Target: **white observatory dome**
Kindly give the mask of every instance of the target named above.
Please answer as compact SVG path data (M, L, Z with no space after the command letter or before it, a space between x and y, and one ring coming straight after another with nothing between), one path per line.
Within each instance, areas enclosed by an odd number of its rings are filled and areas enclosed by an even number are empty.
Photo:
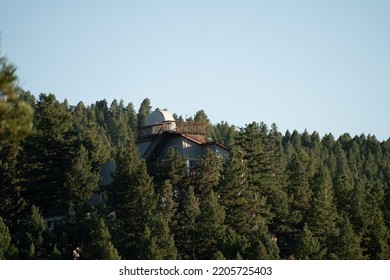
M145 122L145 126L154 126L164 124L169 124L169 127L163 129L166 130L175 130L176 128L176 124L172 114L165 110L163 111L159 109L158 109L154 111L148 116L148 117Z

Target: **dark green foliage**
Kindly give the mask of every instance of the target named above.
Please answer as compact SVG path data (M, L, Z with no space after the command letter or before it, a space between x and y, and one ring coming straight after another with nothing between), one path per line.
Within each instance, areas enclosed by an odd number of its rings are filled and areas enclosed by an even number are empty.
M80 259L211 259L271 259L286 258L309 259L390 259L390 139L381 143L372 135L351 137L346 133L337 139L330 133L321 138L317 132L286 132L283 136L274 123L270 128L266 124L253 122L238 130L224 121L213 126L203 109L188 120L206 123L206 139L220 142L232 148L230 158L224 162L211 150L200 158L196 168L188 171L187 159L179 154L180 149L169 149L167 157L156 163L157 173L153 178L148 175L145 162L141 158L135 145L138 127L143 125L152 108L149 99L144 99L136 115L133 104L114 99L110 105L104 99L89 106L82 103L72 106L66 100L59 102L53 94L41 94L37 99L29 92L18 89L14 67L1 58L0 82L2 97L0 103L0 213L0 258L13 259L74 259L73 250L80 248ZM99 186L101 164L109 160L116 160L116 168L113 185L103 190ZM275 237L293 233L296 238L279 251ZM89 201L94 193L104 198L99 205L92 206ZM44 218L55 223L54 228L47 229Z
M67 112L63 105L56 100L55 96L51 94L47 95L41 94L37 103L34 119L36 130L33 136L29 137L25 142L23 146L24 150L22 157L22 164L25 171L24 178L24 185L27 190L27 196L30 203L38 206L45 212L56 212L63 209L62 206L68 204L64 200L68 195L64 186L66 179L66 175L70 168L72 159L76 153L75 145L76 137L74 130L72 128L72 118L69 112Z
M328 241L332 236L336 234L336 221L338 217L336 209L333 198L333 188L330 176L326 168L320 168L316 173L313 178L311 184L311 188L314 192L311 205L311 209L309 210L307 222L310 230L313 234L320 242L322 246L326 247Z
M236 134L236 129L234 125L230 125L226 122L222 121L223 122L218 123L210 128L210 136L213 141L216 141L225 145L229 147L233 147Z
M22 195L23 190L21 184L21 178L19 177L18 160L18 156L20 155L21 149L20 145L16 143L9 143L0 145L0 215L8 226L13 229L16 226L18 219L19 221L26 205L26 202Z
M0 217L0 260L4 260L9 249L11 242L11 237L8 228L4 223L2 217Z
M152 215L156 208L156 204L155 193L151 177L147 174L145 161L141 160L137 150L133 139L130 139L124 147L119 151L116 162L117 166L111 191L109 193L109 202L112 209L115 213L118 219L123 235L117 245L121 248L120 255L127 259L138 259L143 253L145 242L140 242L143 240L148 223L152 221Z
M19 89L17 82L16 69L13 65L8 63L6 57L0 57L0 120L1 118L0 127L0 143L4 142L17 141L21 140L31 133L32 129L32 116L33 112L32 107L17 97L17 93Z
M296 245L294 257L297 259L312 260L319 260L323 259L326 253L326 249L322 249L319 241L312 233L309 229L309 228L306 223L303 228L303 231L298 240Z
M40 211L37 207L33 205L30 210L26 215L21 221L17 232L16 233L16 244L19 249L19 258L24 259L33 259L38 258L43 255L44 235L46 228L47 228L46 223Z
M206 194L206 196L200 206L200 213L196 222L195 239L195 254L197 259L212 259L217 256L221 256L217 246L222 242L225 232L225 227L224 222L225 216L225 212L222 206L218 202L218 197L212 190Z
M144 230L144 234L140 238L139 254L137 255L137 259L167 260L173 260L177 258L177 251L174 240L173 236L170 232L167 221L164 216L160 213L156 213L145 225Z
M158 172L154 179L157 185L161 185L163 183L167 180L169 180L169 182L172 186L174 193L179 194L184 186L186 185L186 161L184 157L179 154L177 150L173 149L168 149L168 153L166 158L159 161L158 166Z
M174 231L175 243L178 250L179 258L182 259L196 259L196 250L195 252L196 240L197 222L200 212L198 199L195 196L192 186L186 190L183 190L181 194L182 200L176 216L175 230Z
M83 244L83 248L81 254L81 259L87 259L110 260L119 260L120 258L117 251L113 245L111 241L111 235L108 228L105 223L103 218L96 217L95 215L88 215L86 221L88 232L88 243Z
M342 212L339 217L337 224L339 230L338 235L335 239L332 245L332 250L335 255L339 259L354 260L363 259L363 251L360 245L361 239L359 236L354 233L352 226L350 222L346 213Z
M70 204L74 204L83 203L87 202L98 189L98 183L100 178L100 174L96 172L93 172L89 162L87 150L81 145L74 158L71 162L71 166L69 172L66 173L66 180L64 186L69 197L65 200Z
M294 152L292 156L289 164L287 168L286 172L288 176L287 185L287 192L290 197L290 226L292 230L297 230L302 229L303 225L303 220L309 210L312 194L309 183L308 164L308 156L302 148L298 154Z
M192 182L195 187L194 192L199 195L202 201L210 192L215 190L219 182L221 165L222 164L221 160L215 153L210 150L208 150L207 154L202 157L196 178Z
M142 102L138 111L137 118L137 123L138 127L142 127L144 125L147 118L151 112L152 107L151 104L150 100L147 98L145 98Z

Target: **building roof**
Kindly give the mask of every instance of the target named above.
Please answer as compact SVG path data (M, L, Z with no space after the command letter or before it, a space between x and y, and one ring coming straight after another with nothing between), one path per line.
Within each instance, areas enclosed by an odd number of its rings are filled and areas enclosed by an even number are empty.
M167 111L162 111L159 109L158 109L149 114L149 115L145 122L145 126L151 126L161 124L165 122L173 122L175 121L172 115L172 114Z

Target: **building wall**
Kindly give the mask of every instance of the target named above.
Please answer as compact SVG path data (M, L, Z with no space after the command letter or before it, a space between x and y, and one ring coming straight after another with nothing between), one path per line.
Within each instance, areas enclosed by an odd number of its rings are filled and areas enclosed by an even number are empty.
M138 142L136 145L139 151L141 157L143 156L148 149L149 147L152 143L153 141L143 141L145 142ZM157 141L155 141L153 142L156 142L152 144L156 145L157 143ZM151 149L154 147L150 147Z
M199 161L202 155L202 146L184 137L174 137L169 140L167 144L164 148L161 155L163 158L167 156L169 149L172 148L177 149L177 150L180 154L188 159L192 159L195 160L198 159Z
M224 148L216 144L209 144L211 145L207 145L203 146L203 154L201 155L206 155L209 149L211 150L218 156L223 160L226 160L229 156L230 152Z

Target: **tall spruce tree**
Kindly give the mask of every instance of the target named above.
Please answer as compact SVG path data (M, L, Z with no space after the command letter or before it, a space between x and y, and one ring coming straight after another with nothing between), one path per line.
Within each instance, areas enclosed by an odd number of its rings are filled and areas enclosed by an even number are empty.
M37 207L33 205L30 210L26 215L20 222L18 230L16 233L16 244L19 250L19 259L34 259L42 257L44 250L44 234L47 228L46 223L40 211Z
M356 260L363 259L363 251L360 245L361 240L360 236L356 235L353 230L352 226L346 213L347 212L342 212L339 216L337 223L337 225L339 232L337 237L331 245L333 247L332 250L335 256L339 259L352 260Z
M75 156L75 158L71 160L71 166L69 171L65 174L66 178L64 185L66 191L67 199L63 202L66 202L68 206L71 204L85 203L91 198L95 191L97 191L100 178L100 174L93 172L89 162L88 153L86 149L81 145Z
M224 207L226 213L225 224L231 227L236 233L244 235L252 231L256 224L256 219L253 218L252 211L254 206L253 203L253 198L255 195L252 190L249 189L247 178L247 168L243 158L243 152L237 149L233 149L229 157L224 164L224 166L219 184L217 188L217 191L220 197L219 203Z
M320 167L312 179L311 186L314 194L312 200L312 205L310 210L309 210L307 222L310 230L313 234L319 240L321 245L326 249L327 246L337 234L336 223L338 216L333 197L333 188L330 176L326 168L324 167ZM328 252L328 254L332 252Z
M156 208L156 204L155 193L152 179L147 173L145 161L141 160L133 139L131 139L119 150L116 162L117 166L113 181L112 188L109 193L109 202L119 221L122 237L116 245L121 256L126 259L138 259L142 252L140 242L143 238L147 224Z
M309 177L307 165L308 165L308 157L306 153L302 148L298 153L298 154L294 152L288 165L286 172L288 177L287 182L287 192L290 197L290 201L289 205L290 209L290 217L289 222L291 230L299 230L303 228L303 221L305 216L307 216L307 212L310 207L310 205L312 194L309 183Z
M180 201L179 208L175 217L176 222L175 224L174 233L175 243L178 250L178 257L181 259L196 259L197 257L195 248L196 244L197 221L200 214L199 202L195 195L192 186L187 189L183 189L181 194L182 200Z
M221 159L211 150L209 149L206 155L202 157L200 165L197 176L192 182L196 188L194 190L200 197L201 202L211 191L215 191L215 189L219 183L221 167L222 163Z
M217 195L212 190L207 193L204 199L203 203L200 204L200 214L196 222L195 249L196 259L212 259L216 256L220 255L220 247L224 237L225 233L226 226L224 225L225 213L223 207L219 204Z
M83 245L81 256L82 259L112 260L119 260L120 257L116 249L113 244L111 239L111 235L107 226L105 223L103 218L95 217L95 215L89 215L87 218L88 238L89 242Z
M294 251L294 256L296 259L311 260L319 260L324 259L326 253L326 249L323 249L319 241L312 233L309 228L307 224L305 224L303 228L303 231L299 237L297 241L296 247Z
M24 185L27 190L28 199L30 203L36 205L41 208L43 212L66 212L66 210L60 206L68 204L64 200L66 197L64 185L66 181L66 173L71 166L71 160L75 154L75 148L76 136L75 132L72 128L72 119L71 115L60 102L57 101L54 95L50 94L49 95L41 94L37 104L34 118L34 122L36 129L36 133L25 141L23 146L24 152L22 156L22 163L24 172L23 177L25 178Z
M138 127L140 127L144 126L146 120L150 113L152 108L150 100L147 98L145 98L142 102L138 111L137 118L137 123Z

